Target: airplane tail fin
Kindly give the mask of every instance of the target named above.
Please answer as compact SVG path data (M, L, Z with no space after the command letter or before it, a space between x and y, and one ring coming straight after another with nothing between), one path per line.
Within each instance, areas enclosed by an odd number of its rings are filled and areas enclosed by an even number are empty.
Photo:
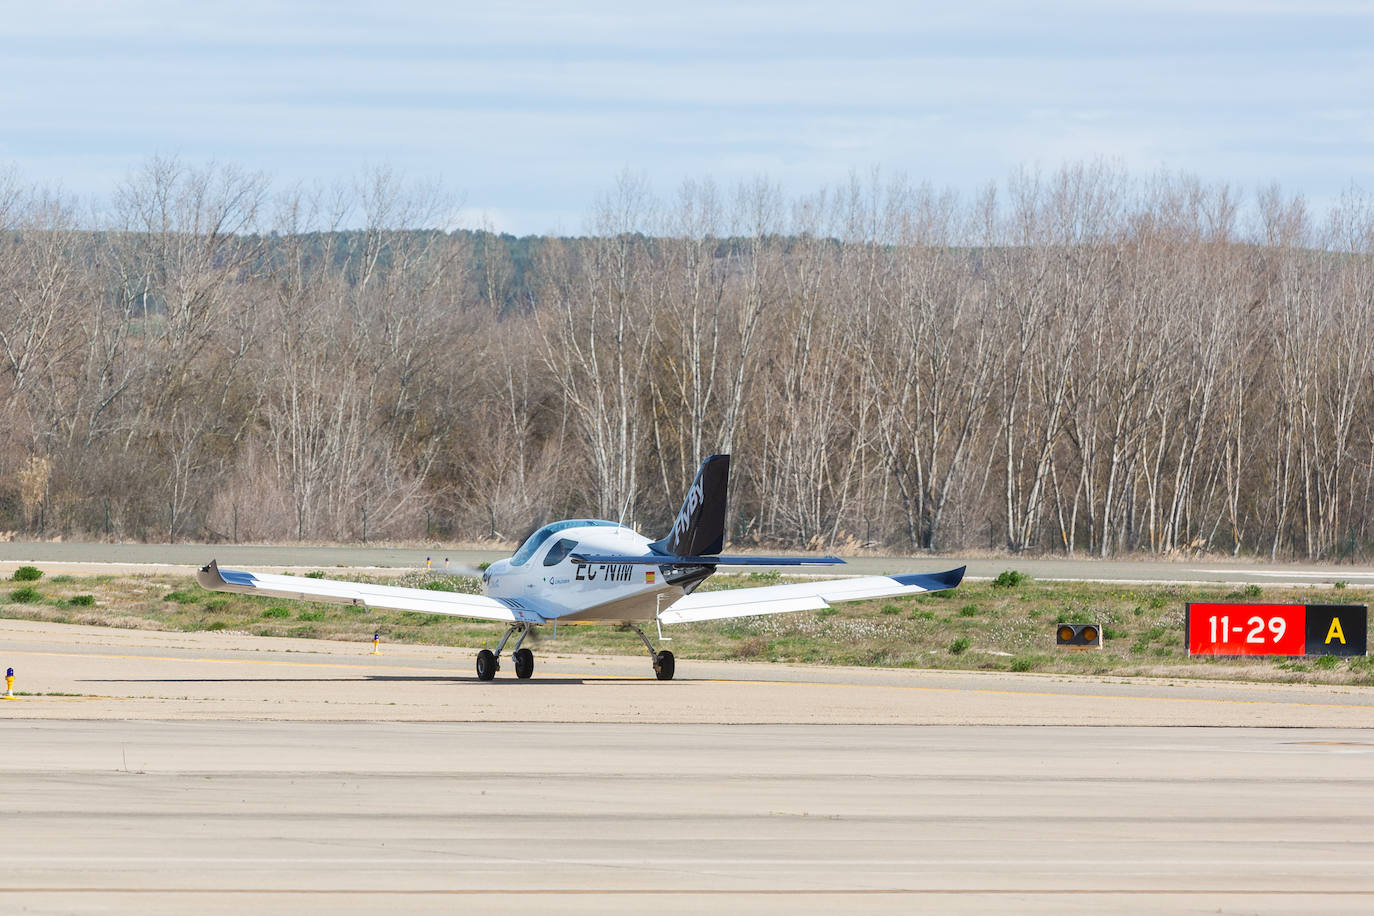
M674 556L701 556L718 554L723 548L730 455L712 455L703 462L667 535L649 546L656 552Z

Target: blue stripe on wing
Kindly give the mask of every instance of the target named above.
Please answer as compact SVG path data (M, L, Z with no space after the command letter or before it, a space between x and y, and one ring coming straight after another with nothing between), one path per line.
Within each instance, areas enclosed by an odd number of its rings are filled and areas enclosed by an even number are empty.
M966 567L961 567L944 572L929 574L906 574L889 576L900 584L919 586L929 591L943 590L957 587L963 579Z
M226 584L248 587L252 587L256 585L255 577L250 572L228 569L219 569L218 574Z

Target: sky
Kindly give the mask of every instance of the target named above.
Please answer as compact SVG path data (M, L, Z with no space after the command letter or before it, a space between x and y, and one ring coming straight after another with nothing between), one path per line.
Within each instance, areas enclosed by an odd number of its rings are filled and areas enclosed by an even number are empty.
M969 194L1015 170L1104 158L1141 176L1164 168L1249 190L1274 182L1321 207L1353 184L1374 193L1374 1L1199 0L1117 3L959 2L602 2L259 2L67 2L12 4L0 21L0 165L98 206L130 172L156 154L200 165L213 161L266 172L276 186L347 181L378 166L417 180L438 181L463 204L453 222L522 234L585 231L595 200L628 168L666 197L684 180L709 177L725 186L766 177L791 195L811 193L873 169Z

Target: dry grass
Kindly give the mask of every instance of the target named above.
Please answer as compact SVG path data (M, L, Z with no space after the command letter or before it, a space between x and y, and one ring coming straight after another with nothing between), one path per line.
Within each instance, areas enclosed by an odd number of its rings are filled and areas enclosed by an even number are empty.
M1182 633L1186 603L1223 600L1276 603L1331 602L1368 603L1372 593L1359 589L1318 593L1298 588L1269 588L1239 592L1223 586L1122 585L1025 581L1010 588L970 582L951 592L844 604L820 613L806 612L672 627L669 647L680 657L845 665L997 670L1374 685L1374 666L1369 658L1332 660L1189 658ZM213 593L200 589L189 576L46 577L35 584L38 600L19 604L7 600L12 588L0 588L0 616L101 626L188 631L221 630L264 636L309 637L368 642L377 631L385 642L493 648L502 631L499 625L448 617ZM637 654L645 650L634 632L614 626L559 626L556 646L570 652ZM1070 652L1053 648L1053 626L1060 621L1102 623L1107 645L1102 651ZM388 582L476 592L476 578L431 576L418 572ZM713 588L765 585L780 581L772 574L717 576L708 583ZM94 604L73 603L83 595L93 596ZM552 632L545 627L540 641L547 645Z

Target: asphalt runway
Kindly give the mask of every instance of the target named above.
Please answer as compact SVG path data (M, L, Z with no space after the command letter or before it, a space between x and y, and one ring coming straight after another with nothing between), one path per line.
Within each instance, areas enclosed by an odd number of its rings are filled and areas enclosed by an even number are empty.
M1374 907L1374 688L1077 678L1060 676L679 662L679 681L648 678L647 659L561 655L542 645L533 681L476 682L470 650L420 646L371 646L214 633L164 633L0 620L0 664L15 666L22 698L0 702L0 904L10 911L49 913L549 912L1184 912L1363 913Z
M1357 730L720 725L78 721L4 722L0 774L5 850L0 866L0 901L8 911L181 913L412 912L941 912L1367 912L1374 903L1374 820L1366 804L1374 784L1374 740Z
M663 724L1228 726L1374 728L1374 687L1267 684L1194 680L776 665L678 659L676 680L662 683L652 677L648 658L559 654L556 640L537 645L534 678L517 682L507 663L494 682L476 680L473 648L384 644L381 655L370 655L371 644L251 636L228 631L188 633L66 625L0 618L0 667L16 668L16 689L33 695L0 705L0 718L20 719L224 720L611 723Z
M95 574L110 572L189 572L213 559L228 568L311 570L316 569L349 568L396 572L424 568L428 557L434 569L442 569L447 558L451 569L466 570L510 555L506 550L451 550L442 546L415 548L393 547L286 545L100 544L49 542L0 542L0 574L10 574L18 565L35 564L52 573ZM1009 557L852 557L843 566L811 568L807 575L864 575L937 571L966 564L971 579L991 579L1009 568L1048 581L1159 582L1292 585L1319 587L1342 581L1357 587L1374 587L1374 567L1326 564L1271 564L1257 561L1096 559ZM796 568L779 568L790 576L798 573Z

